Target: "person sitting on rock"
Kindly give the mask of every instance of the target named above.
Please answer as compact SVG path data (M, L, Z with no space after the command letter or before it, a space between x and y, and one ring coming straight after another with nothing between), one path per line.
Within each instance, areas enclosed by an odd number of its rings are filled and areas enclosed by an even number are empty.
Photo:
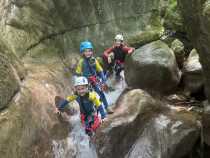
M114 43L113 46L105 50L103 54L103 58L105 63L107 63L104 65L107 65L107 71L108 69L109 73L113 73L112 72L114 68L116 80L120 80L121 78L120 74L124 67L125 58L127 54L130 54L134 52L135 48L129 47L124 43L124 38L122 34L117 34L114 39Z
M76 100L80 106L81 120L82 123L85 127L86 134L88 134L89 136L93 136L92 135L100 125L100 119L98 116L97 111L99 111L103 122L106 117L106 114L99 98L96 92L94 91L89 91L88 86L88 81L86 77L82 76L79 77L76 77L74 83L75 94L67 97L66 100L64 100L57 105L57 112L64 112L70 110L70 107L68 103L73 101Z
M94 90L99 94L100 98L103 103L104 107L107 111L109 113L113 113L112 109L109 106L105 95L104 92L107 88L108 87L106 84L106 78L104 74L103 70L97 59L94 57L93 56L93 46L91 42L89 41L85 41L80 43L80 52L82 56L82 57L79 61L76 67L76 75L81 75L86 77Z

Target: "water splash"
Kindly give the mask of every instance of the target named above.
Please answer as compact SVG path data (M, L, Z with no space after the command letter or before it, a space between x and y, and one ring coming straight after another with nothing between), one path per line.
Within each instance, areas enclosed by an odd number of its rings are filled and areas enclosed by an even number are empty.
M69 121L73 127L67 139L65 140L58 140L60 141L53 140L53 147L54 157L57 158L67 158L71 157L78 158L97 158L96 150L94 144L91 143L88 135L86 135L84 130L81 124L80 119L79 113L75 114L77 115L72 116L69 120Z
M127 85L124 79L124 73L122 70L121 74L122 78L120 81L116 82L117 81L113 78L115 77L110 78L107 82L107 84L113 88L114 90L108 93L105 93L105 95L107 99L109 105L111 105L115 104L117 100L121 94L127 86Z

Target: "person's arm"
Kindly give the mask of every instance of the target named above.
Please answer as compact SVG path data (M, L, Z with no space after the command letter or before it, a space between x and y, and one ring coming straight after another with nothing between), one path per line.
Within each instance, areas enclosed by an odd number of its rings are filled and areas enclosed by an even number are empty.
M124 47L123 45L123 51L127 53L128 54L130 54L134 52L135 48L131 47L129 47L125 45Z
M97 109L100 113L101 114L101 118L104 119L106 117L106 113L99 98L99 97L96 92L91 92L89 95L90 100L93 101L93 102Z
M103 52L103 56L107 59L109 55L113 50L113 47L111 47L107 49Z
M83 59L80 59L79 62L76 67L75 74L78 75L82 75L82 67Z
M59 107L57 107L59 111L60 109L60 111L64 110L64 109L68 104L68 103L76 99L77 96L76 95L73 95L69 96L64 100L60 103Z

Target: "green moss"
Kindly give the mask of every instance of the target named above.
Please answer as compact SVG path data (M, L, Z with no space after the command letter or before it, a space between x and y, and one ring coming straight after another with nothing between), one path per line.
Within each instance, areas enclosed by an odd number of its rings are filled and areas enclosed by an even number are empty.
M133 46L133 47L137 48L147 43L149 43L153 41L155 41L161 38L160 37L160 36L163 28L155 28L153 29L141 32L138 34L129 38L128 41L129 45Z
M167 6L166 12L164 18L164 26L169 29L180 31L184 31L184 29L183 20L181 15L180 10L177 4L177 0L170 0L169 3L168 8Z

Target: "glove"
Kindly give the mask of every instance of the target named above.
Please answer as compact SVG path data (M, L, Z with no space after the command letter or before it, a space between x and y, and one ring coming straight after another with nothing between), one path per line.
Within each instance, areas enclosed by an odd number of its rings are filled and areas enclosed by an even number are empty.
M59 111L63 111L65 106L69 103L67 100L62 100L64 101L61 101L57 107Z
M112 60L112 59L109 55L107 59L108 59L108 64L111 64Z

